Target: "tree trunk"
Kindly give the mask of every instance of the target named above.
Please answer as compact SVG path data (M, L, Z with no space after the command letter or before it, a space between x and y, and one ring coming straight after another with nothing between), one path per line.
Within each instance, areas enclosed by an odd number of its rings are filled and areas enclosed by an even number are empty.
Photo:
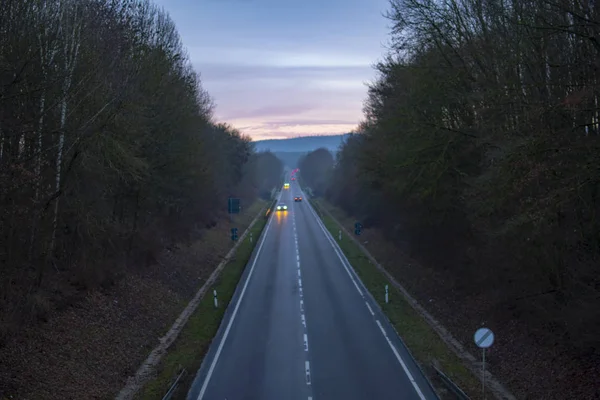
M62 92L59 135L57 147L55 185L55 193L60 194L62 165L65 137L66 120L68 105L68 94L70 89L77 60L80 44L81 23L78 19L77 1L73 3L72 27L72 31L67 31L68 24L62 24L63 52L64 57L63 66L63 71L65 75ZM49 254L54 250L58 225L58 215L60 199L60 195L58 195L55 200L53 217L52 234ZM65 18L69 18L68 11L62 14ZM68 6L64 2L61 6L66 8Z

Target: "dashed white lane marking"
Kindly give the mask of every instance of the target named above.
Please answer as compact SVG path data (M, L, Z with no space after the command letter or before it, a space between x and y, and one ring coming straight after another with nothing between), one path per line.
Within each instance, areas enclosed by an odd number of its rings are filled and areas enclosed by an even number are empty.
M309 387L308 392L308 400L313 400L311 388L310 390L311 382L311 378L310 367L308 359L308 340L306 320L304 308L303 294L301 270L299 250L298 241L298 237L296 228L295 213L293 217L294 239L296 252L297 267L298 279L298 283L300 302L301 319L304 330L303 336L304 350L307 355L305 363L305 377L307 386Z
M339 248L336 242L332 239L330 234L310 204L309 205L309 209L315 218L318 225L331 245L355 287L363 299L366 297L354 278L354 276L350 271L351 266ZM380 321L376 319L376 322L394 354L402 367L421 400L425 400L425 397L394 345L383 328ZM365 303L372 315L374 315L373 311L369 305Z
M401 357L397 350L389 338L382 325L380 321L376 320L377 325L378 325L380 330L385 338L396 357L416 391L420 398L420 399L425 400L425 397L421 391L414 378Z
M370 306L366 301L365 303L368 309L372 316L376 315L374 313L374 312Z
M308 340L306 332L304 335L304 342L305 352L308 352Z

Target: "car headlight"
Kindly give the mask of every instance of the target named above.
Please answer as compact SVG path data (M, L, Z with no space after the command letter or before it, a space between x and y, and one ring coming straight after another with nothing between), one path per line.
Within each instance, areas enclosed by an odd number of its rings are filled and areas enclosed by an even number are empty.
M278 205L277 210L281 210L281 207L279 206Z
M287 210L287 206L282 207L285 209L283 210Z

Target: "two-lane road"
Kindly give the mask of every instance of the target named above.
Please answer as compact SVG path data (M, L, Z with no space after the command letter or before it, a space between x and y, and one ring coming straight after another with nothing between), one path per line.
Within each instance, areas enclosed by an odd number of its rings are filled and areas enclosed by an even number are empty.
M188 394L189 400L288 399L436 399L435 394L391 327L307 202L294 202L293 197L303 195L297 183L293 182L289 190L282 190L281 201L288 206L287 212L275 212L270 219L247 266L217 334Z

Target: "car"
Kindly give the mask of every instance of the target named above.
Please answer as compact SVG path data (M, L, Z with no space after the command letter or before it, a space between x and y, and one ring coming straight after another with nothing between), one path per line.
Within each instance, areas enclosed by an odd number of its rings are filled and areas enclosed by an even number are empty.
M287 211L287 205L283 204L279 204L276 209L278 210L276 211Z
M284 189L289 189L289 185L290 187L289 183L285 183L284 185Z
M300 202L302 201L302 197L300 196L296 196L295 198L294 196L294 201L296 202Z
M294 181L297 179L294 177L290 179L293 181Z

